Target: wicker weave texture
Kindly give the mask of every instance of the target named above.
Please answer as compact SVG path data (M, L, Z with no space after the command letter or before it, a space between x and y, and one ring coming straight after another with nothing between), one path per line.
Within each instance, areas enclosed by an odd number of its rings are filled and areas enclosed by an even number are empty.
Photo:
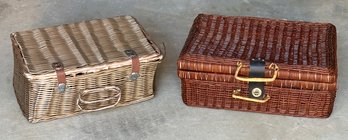
M257 103L239 100L232 98L232 94L233 90L241 88L244 93L248 93L248 86L245 84L241 84L224 82L220 82L206 81L186 79L182 79L182 97L185 104L192 106L206 107L210 108L221 109L225 109L243 111L264 113L271 114L287 115L301 117L318 117L322 118L329 117L332 111L334 103L336 92L324 91L300 90L296 89L284 88L280 88L268 86L265 87L267 94L271 97L270 100L265 103Z
M95 111L112 107L116 107L128 105L150 99L154 96L153 87L153 83L156 69L158 64L163 57L160 50L153 42L149 40L142 27L131 16L123 16L113 18L98 20L86 21L78 23L47 28L35 29L31 31L18 32L11 34L13 44L14 60L14 72L13 83L17 100L25 117L32 123L66 117L86 112ZM67 90L63 93L59 93L57 89L57 77L54 70L50 65L55 62L61 62L64 64L67 84ZM139 57L140 61L140 76L136 81L131 81L129 77L132 72L132 61L123 51L127 49L133 49ZM115 90L106 90L106 87L115 87Z
M124 54L124 50L131 49L137 52L138 56L145 59L149 57L153 57L158 55L151 42L147 38L142 28L132 16L121 16L113 18L92 20L71 24L62 25L53 27L35 29L28 31L18 32L11 34L21 50L27 70L30 74L40 74L54 72L51 66L52 63L59 62L64 64L65 69L72 69L103 64L107 64L115 62L122 62L130 59Z
M321 83L304 81L287 80L279 79L272 82L266 82L265 84L268 86L273 86L283 88L300 89L309 90L313 90L318 91L316 90L332 91L336 91L336 83ZM188 71L178 70L178 73L179 77L186 79L191 79L209 81L223 82L234 83L241 83L248 84L247 82L239 81L234 78L234 75L228 74L218 74L203 72Z
M277 79L283 79L318 82L336 83L337 79L336 42L336 29L332 24L326 23L316 23L265 19L267 18L245 17L232 17L200 14L195 20L179 59L179 69L194 71L200 71L230 74L234 74L237 61L241 61L246 65L241 71L241 75L248 76L249 71L248 67L250 58L261 58L270 63L275 63L281 68ZM266 71L266 76L269 76L270 72Z
M316 23L297 21L277 20L264 18L248 17L237 17L199 14L193 24L177 64L178 64L178 75L182 81L182 92L183 100L187 105L226 109L268 113L308 117L328 117L332 111L337 88L337 56L336 31L335 26L329 23ZM248 97L248 82L237 81L234 76L237 68L237 62L242 62L243 66L238 75L245 77L249 77L249 60L260 58L265 60L267 66L273 63L279 65L279 72L275 81L265 83L265 91L271 98L265 103L255 103L232 98L233 90L241 89L243 95ZM265 77L271 77L275 73L271 70L266 68Z

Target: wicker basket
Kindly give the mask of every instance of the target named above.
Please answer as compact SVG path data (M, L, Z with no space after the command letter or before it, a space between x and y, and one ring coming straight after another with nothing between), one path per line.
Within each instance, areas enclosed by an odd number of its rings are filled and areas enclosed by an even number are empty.
M178 61L178 74L182 81L182 90L183 100L187 105L214 108L247 111L296 116L311 117L327 117L331 114L336 94L337 68L336 45L336 30L334 25L327 23L316 23L280 20L251 17L234 17L200 14L195 20ZM261 73L261 77L254 77L257 72ZM254 65L264 63L259 67ZM260 88L254 89L255 84ZM264 70L257 71L257 67Z
M150 99L154 96L153 89L153 84L156 67L163 57L159 49L147 36L143 29L132 16L121 16L119 17L97 20L93 20L47 28L43 28L20 32L16 32L11 34L14 56L14 71L13 84L18 102L25 117L32 123L75 115L81 113L128 105Z

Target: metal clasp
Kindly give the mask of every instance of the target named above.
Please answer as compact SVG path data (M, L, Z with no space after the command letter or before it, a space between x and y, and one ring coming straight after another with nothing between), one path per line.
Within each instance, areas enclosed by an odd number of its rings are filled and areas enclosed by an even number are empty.
M56 71L59 70L63 69L64 67L62 63L60 62L55 62L57 63L52 63L52 68L56 70Z
M135 51L130 49L129 50L125 50L124 53L130 58L136 57L137 55Z

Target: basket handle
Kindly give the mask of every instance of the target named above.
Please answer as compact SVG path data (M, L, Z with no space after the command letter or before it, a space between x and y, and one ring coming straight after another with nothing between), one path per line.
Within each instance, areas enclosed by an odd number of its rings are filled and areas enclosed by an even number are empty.
M234 90L232 96L233 98L247 101L259 103L263 103L267 102L270 98L270 97L267 93L266 96L264 99L258 99L246 97L240 95L241 89L236 89L238 90Z
M163 41L161 47L158 47L160 51L160 52L163 56L163 60L165 58L167 54L165 53L167 53L165 44Z
M235 78L236 79L240 81L251 82L271 82L275 81L275 78L276 80L278 74L279 68L275 63L271 63L269 66L269 70L270 69L274 71L273 77L272 75L272 78L255 78L243 77L239 77L238 74L243 65L242 66L242 62L238 61L240 62L237 62L237 68L234 76Z
M81 94L80 93L78 97L77 104L78 108L82 111L90 112L91 111L96 111L105 109L110 108L116 106L119 102L121 98L121 91L118 87L114 86L106 86L108 87L94 89L84 90ZM115 93L113 96L103 99L90 101L84 100L80 97L84 95L93 93L97 92L101 92L103 91L111 91ZM103 107L95 109L85 109L79 104L81 103L88 104L99 103L111 100L117 98L117 101L113 104Z

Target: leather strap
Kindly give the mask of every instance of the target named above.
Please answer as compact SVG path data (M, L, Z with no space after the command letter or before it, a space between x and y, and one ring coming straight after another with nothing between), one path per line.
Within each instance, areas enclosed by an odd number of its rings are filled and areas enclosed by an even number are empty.
M58 87L58 91L61 93L65 92L66 86L66 75L65 73L63 64L59 62L55 63L53 63L52 66L55 70L57 75L58 82L57 87Z
M249 77L252 78L264 78L265 76L265 61L260 59L252 59L250 62L250 66ZM260 99L264 99L266 94L265 93L264 87L265 83L263 82L249 82L249 97L251 98Z
M139 73L140 71L140 63L139 58L140 57L136 56L132 58L132 72L134 72Z
M137 78L141 75L139 74L140 70L140 61L138 56L134 50L128 49L130 50L125 50L124 52L128 57L132 59L132 73L130 75L130 80L135 81L133 80L137 80Z

